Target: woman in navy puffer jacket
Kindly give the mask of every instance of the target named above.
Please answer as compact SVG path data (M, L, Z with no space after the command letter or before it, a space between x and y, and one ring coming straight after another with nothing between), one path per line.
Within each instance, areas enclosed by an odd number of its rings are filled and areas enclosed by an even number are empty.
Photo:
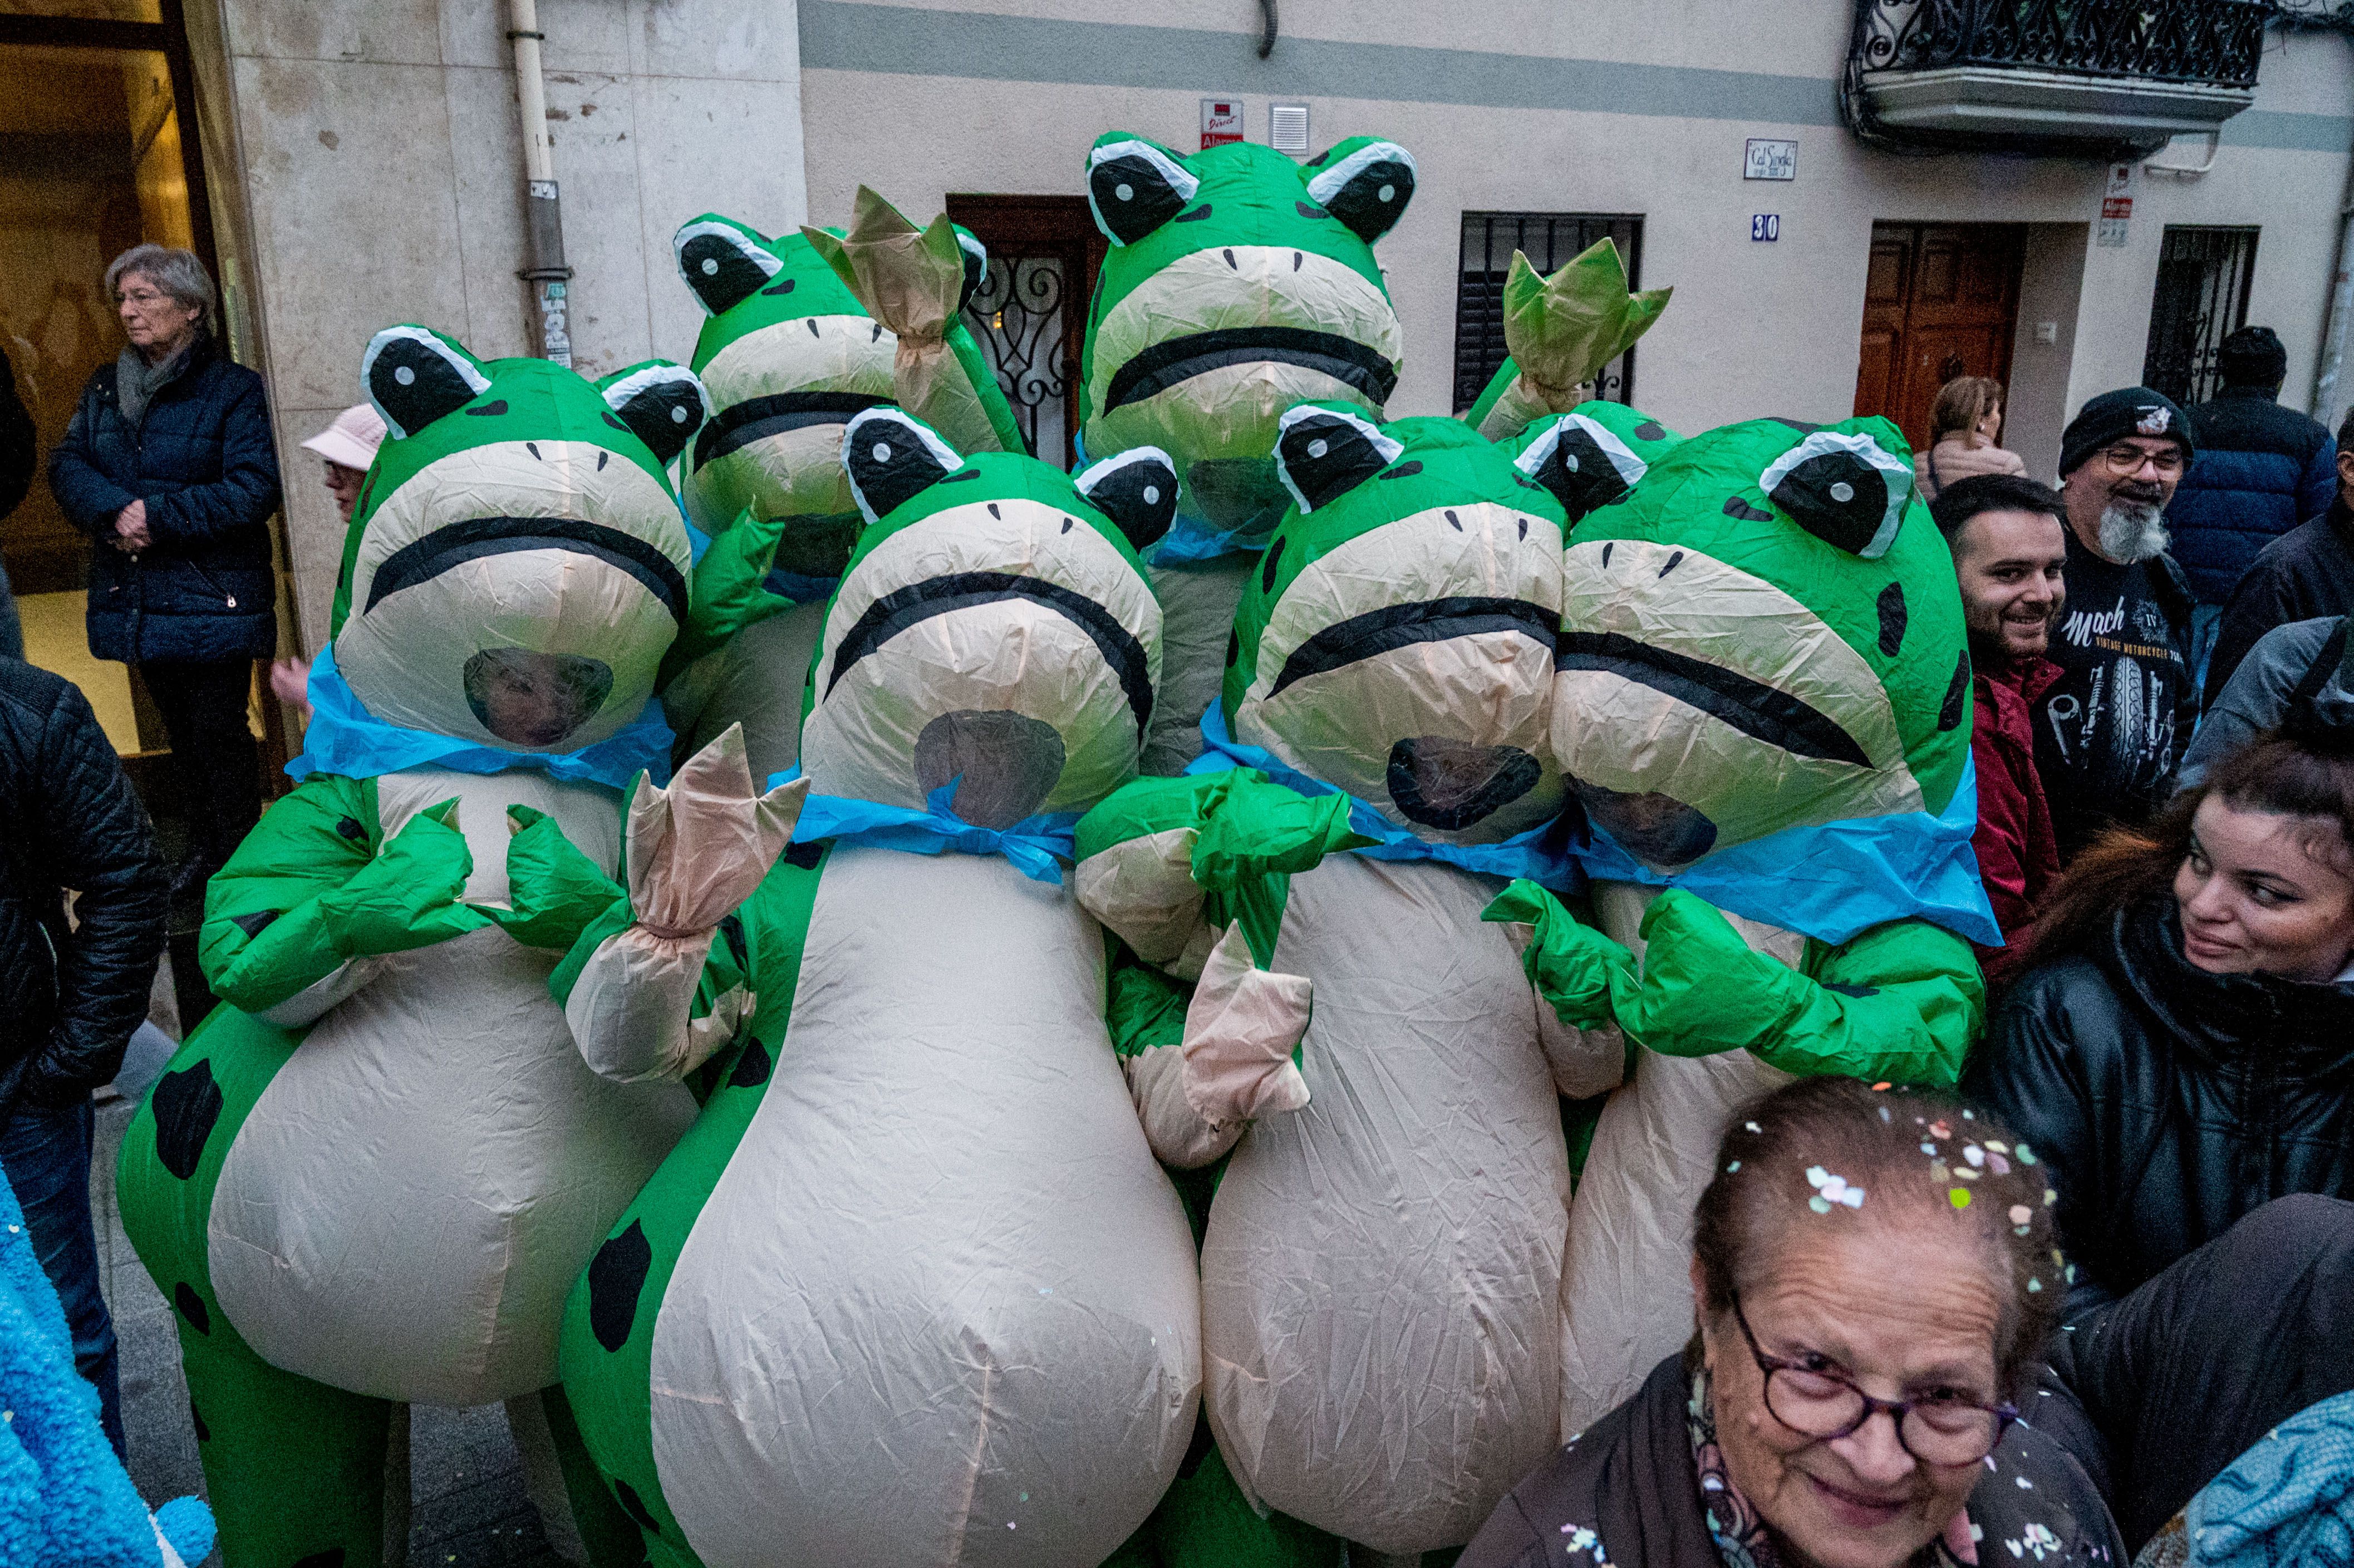
M246 716L254 662L276 652L275 581L267 518L280 506L280 482L261 376L228 359L212 332L217 312L213 281L192 252L143 244L117 258L106 273L130 342L116 363L95 372L49 463L49 482L65 516L94 537L86 626L93 655L138 664L170 733L175 780L191 829L189 853L175 882L175 895L194 890L223 863L260 815L259 758Z

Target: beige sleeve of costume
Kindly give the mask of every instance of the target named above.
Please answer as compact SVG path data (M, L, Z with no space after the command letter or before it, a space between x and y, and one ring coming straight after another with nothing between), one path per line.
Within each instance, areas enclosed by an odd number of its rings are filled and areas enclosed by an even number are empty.
M1182 825L1121 841L1077 863L1074 875L1074 889L1080 905L1120 938L1146 962L1188 981L1199 976L1219 935L1203 918L1204 892L1193 876L1192 857L1197 829Z
M1252 1119L1299 1110L1309 1103L1309 1090L1292 1057L1310 1021L1310 983L1304 978L1257 969L1238 925L1230 927L1210 951L1188 1009L1181 1044L1154 1046L1124 1060L1130 1093L1156 1159L1182 1170L1206 1164L1232 1148Z
M383 956L365 956L345 960L330 973L274 1005L253 1014L262 1022L286 1029L304 1028L369 983L381 972L386 961Z
M708 929L679 937L662 937L642 925L631 925L599 944L582 969L566 1001L566 1019L586 1064L600 1075L619 1081L675 1080L701 1065L730 1040L750 1012L752 994L739 987L721 996L704 1018L693 1018L690 1012L715 934Z
M1582 1029L1562 1022L1551 1005L1532 988L1531 995L1540 1042L1557 1091L1567 1098L1583 1099L1617 1087L1625 1078L1626 1051L1624 1036L1615 1022L1595 1029ZM1504 927L1516 953L1524 953L1534 934L1532 926L1520 922L1506 922Z

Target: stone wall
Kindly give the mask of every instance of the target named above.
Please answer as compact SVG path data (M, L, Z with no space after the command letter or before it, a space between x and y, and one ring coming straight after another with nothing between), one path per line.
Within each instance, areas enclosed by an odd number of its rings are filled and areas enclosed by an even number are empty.
M191 26L192 39L216 39L228 58L198 62L204 79L227 83L238 145L224 161L243 175L215 200L241 203L261 368L269 377L283 467L297 620L305 652L323 641L343 531L301 441L359 396L356 369L366 339L382 325L413 320L451 334L485 357L529 353L526 288L514 274L523 261L524 179L504 0L208 0L217 26ZM796 0L540 0L547 101L576 313L570 324L578 366L592 376L653 355L686 359L702 316L675 275L669 237L681 221L704 210L722 210L772 231L799 225L805 212Z

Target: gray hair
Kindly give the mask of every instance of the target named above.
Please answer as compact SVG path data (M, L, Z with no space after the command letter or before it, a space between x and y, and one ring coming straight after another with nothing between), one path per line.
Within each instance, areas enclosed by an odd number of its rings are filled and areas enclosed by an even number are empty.
M191 250L143 242L121 254L109 266L103 278L110 296L119 298L121 279L135 273L180 303L199 310L201 328L209 333L217 331L217 297L214 282L203 261Z

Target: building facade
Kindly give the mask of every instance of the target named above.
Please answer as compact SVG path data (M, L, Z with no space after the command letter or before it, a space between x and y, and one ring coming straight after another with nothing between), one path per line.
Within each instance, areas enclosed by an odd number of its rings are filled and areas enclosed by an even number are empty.
M1408 348L1393 414L1461 408L1501 353L1492 300L1515 247L1548 267L1605 233L1675 303L1606 387L1685 430L1766 412L1819 420L1887 411L1916 434L1929 392L1953 373L1994 374L2011 387L2008 442L2049 477L2066 416L2092 393L2144 379L2200 396L2220 336L2244 322L2273 325L2290 349L2287 402L2306 404L2320 358L2354 143L2354 52L2344 34L2284 26L2259 0L2152 0L2136 39L1929 39L1930 0L1498 0L1462 7L1380 0L1286 8L1272 43L1257 0L1167 0L1149 11L1079 0L539 0L547 120L559 185L575 361L589 374L691 351L701 315L673 270L669 236L684 218L716 209L772 233L845 220L857 185L873 185L918 220L945 207L990 242L997 263L971 313L1045 456L1068 453L1070 359L1100 248L1080 197L1087 147L1115 127L1190 152L1214 125L1309 155L1359 132L1398 141L1420 165L1411 210L1379 247ZM30 361L51 404L117 347L95 280L108 254L140 237L197 243L224 274L236 352L269 376L288 486L289 652L323 640L342 532L300 441L357 396L358 354L376 327L408 319L449 330L486 356L533 351L522 131L505 0L57 0L58 17L0 16L0 71L28 86L1 132L49 151L0 181L18 212L0 215L0 308L21 384ZM81 221L96 198L64 180L63 108L28 88L69 59L124 80L82 143L111 159L105 223ZM9 568L35 596L69 595L72 548L29 504L5 533ZM2070 15L2126 8L1946 0L1938 14ZM63 599L40 617L37 658L70 662L56 628L79 620ZM159 161L180 160L187 177L157 195Z

